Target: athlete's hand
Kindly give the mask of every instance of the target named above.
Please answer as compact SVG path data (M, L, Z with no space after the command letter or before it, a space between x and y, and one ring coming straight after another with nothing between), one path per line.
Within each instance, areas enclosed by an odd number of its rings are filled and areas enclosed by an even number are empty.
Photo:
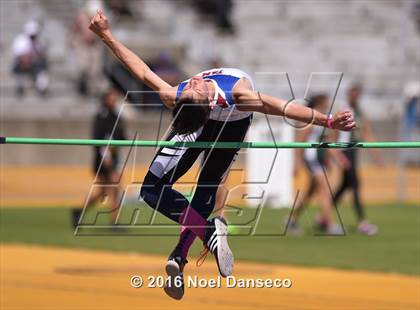
M334 115L331 124L332 129L335 129L343 131L350 131L357 127L352 114L350 111L342 111L344 112L339 112Z
M91 19L91 23L90 24L89 29L95 33L98 37L103 38L111 34L110 28L107 17L104 14L102 10L98 10L94 17Z

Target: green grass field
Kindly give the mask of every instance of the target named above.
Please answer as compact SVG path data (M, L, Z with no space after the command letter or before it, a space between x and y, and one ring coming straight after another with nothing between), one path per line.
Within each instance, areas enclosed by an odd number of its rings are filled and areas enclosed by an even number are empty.
M412 205L389 205L368 207L367 212L369 219L379 226L379 234L372 237L363 236L356 232L353 211L345 206L339 210L347 232L346 236L316 236L311 225L316 208L310 208L301 221L306 230L306 235L299 237L283 235L283 220L290 210L265 209L262 213L256 235L230 236L230 243L236 259L295 265L327 267L405 273L403 274L419 275L420 243L419 231L420 223L420 207ZM4 243L20 243L67 247L72 247L118 251L154 253L167 255L172 249L178 236L150 236L150 229L130 229L121 234L107 230L81 230L81 232L100 232L98 236L86 235L74 236L70 223L70 210L65 208L1 208L0 213L0 240ZM148 218L151 213L150 208L141 208L138 223ZM242 219L252 219L256 209L245 208L242 213ZM201 249L201 242L196 242L191 252L196 257ZM153 228L153 234L169 233L162 228ZM98 218L98 223L104 223L108 219L103 215ZM156 217L158 223L169 223L160 217ZM121 218L129 218L133 215L129 212ZM95 214L94 210L87 214L92 218ZM180 229L176 227L170 231L176 232ZM236 222L230 216L230 221ZM243 228L240 232L246 232Z

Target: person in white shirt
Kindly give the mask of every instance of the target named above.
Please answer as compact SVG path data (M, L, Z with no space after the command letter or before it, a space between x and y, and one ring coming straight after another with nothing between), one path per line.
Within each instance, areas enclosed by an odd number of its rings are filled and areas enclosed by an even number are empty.
M27 22L24 26L24 32L20 34L14 39L12 47L13 58L13 72L17 78L17 84L16 91L17 95L22 95L25 93L27 81L29 80L40 94L44 95L47 93L49 84L48 67L47 57L45 45L41 42L40 37L41 27L39 22L33 20Z

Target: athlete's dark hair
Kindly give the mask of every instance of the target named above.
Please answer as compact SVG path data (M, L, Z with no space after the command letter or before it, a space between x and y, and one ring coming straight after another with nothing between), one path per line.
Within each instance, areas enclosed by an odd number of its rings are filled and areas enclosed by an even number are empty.
M312 109L316 108L319 104L328 99L327 95L323 94L319 94L311 97L308 101L307 107L312 108Z
M172 129L175 133L180 134L188 134L192 133L196 131L205 124L209 117L211 109L210 109L208 100L200 101L194 100L190 97L185 97L179 99L176 103L172 113L174 118Z

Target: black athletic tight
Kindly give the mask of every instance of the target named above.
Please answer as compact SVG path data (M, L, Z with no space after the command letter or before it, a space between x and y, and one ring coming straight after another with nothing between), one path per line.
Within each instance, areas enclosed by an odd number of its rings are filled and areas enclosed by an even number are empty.
M355 211L359 221L364 219L365 217L364 211L360 201L359 192L359 181L357 171L357 150L353 149L347 149L344 153L350 162L351 166L347 169L343 171L343 173L340 185L337 191L334 196L334 203L336 204L339 200L344 192L348 189L351 189L352 191L354 202Z
M144 180L140 194L144 201L150 206L174 221L178 222L179 216L183 209L189 205L188 200L180 193L172 188L173 184L190 169L200 154L204 152L205 158L199 175L195 192L190 205L204 218L207 219L213 210L215 202L217 189L219 185L238 153L239 149L212 149L190 148L186 149L178 148L161 148L155 157ZM251 117L236 121L225 122L209 120L202 129L195 135L187 137L171 135L166 140L187 141L208 141L231 142L243 141L251 121Z

